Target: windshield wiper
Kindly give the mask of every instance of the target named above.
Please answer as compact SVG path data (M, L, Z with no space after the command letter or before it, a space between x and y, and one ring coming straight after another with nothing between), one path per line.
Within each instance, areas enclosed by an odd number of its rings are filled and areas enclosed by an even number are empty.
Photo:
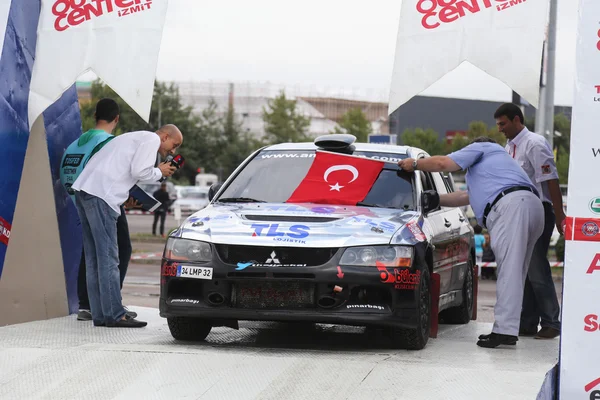
M244 197L233 197L231 198L222 198L218 200L217 201L217 202L222 203L245 202L246 203L265 203L265 201Z
M375 204L371 204L362 202L359 202L355 205L360 206L368 207L379 208L384 208L383 206Z

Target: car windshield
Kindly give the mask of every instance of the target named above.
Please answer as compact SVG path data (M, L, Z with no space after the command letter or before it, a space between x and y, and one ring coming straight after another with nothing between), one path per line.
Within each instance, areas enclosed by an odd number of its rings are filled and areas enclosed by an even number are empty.
M227 187L217 200L222 199L239 199L278 203L286 202L304 178L311 166L316 154L314 150L272 151L264 150L251 160ZM355 151L353 155L384 161L388 161L366 197L360 205L411 210L415 210L415 197L413 191L413 178L414 174L401 171L395 163L408 156L399 154Z

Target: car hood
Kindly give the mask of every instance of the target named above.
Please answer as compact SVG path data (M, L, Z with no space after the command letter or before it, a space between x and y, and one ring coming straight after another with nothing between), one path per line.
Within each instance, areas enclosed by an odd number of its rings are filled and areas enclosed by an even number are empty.
M393 244L413 244L426 240L429 234L423 231L423 219L419 212L393 209L329 205L265 203L250 203L220 204L212 204L188 217L183 223L171 236L204 241L219 244L234 244L279 247L344 247L362 245Z

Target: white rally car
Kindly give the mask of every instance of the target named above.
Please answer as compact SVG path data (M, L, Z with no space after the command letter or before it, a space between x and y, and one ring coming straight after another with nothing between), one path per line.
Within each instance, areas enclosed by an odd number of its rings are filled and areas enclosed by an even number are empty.
M163 256L161 273L160 316L167 318L172 337L181 340L204 340L214 325L236 327L239 320L294 321L384 327L396 348L422 349L428 341L431 322L438 319L431 301L433 274L440 279L439 313L445 323L469 323L474 305L474 248L473 231L463 211L457 208L439 207L439 195L452 191L451 177L425 172L408 173L399 169L397 161L407 157L429 157L421 150L409 147L355 143L351 135L328 135L309 143L279 144L263 148L250 155L224 183L211 188L209 206L190 216L168 239ZM385 165L363 202L353 206L285 202L306 175L319 149L384 161Z

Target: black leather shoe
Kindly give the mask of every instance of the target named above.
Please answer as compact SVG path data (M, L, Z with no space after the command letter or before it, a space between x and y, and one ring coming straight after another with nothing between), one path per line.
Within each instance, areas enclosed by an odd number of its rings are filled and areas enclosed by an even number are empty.
M80 321L88 321L92 320L92 315L90 310L88 309L80 309L78 312L77 320Z
M130 310L126 307L125 306L123 307L126 312L129 316L133 318L137 318L138 314L135 312Z
M126 314L125 313L125 318L118 321L116 323L106 324L107 327L126 328L139 328L147 326L147 322L137 320L133 318Z
M533 337L536 339L553 339L559 336L560 336L560 330L554 328L544 327Z
M495 348L501 345L515 345L518 340L517 336L508 335L493 333L487 335L481 335L480 339L477 343L478 346L486 348ZM482 339L481 336L485 336Z
M519 336L535 336L538 332L537 327L533 329L520 329L519 332Z

